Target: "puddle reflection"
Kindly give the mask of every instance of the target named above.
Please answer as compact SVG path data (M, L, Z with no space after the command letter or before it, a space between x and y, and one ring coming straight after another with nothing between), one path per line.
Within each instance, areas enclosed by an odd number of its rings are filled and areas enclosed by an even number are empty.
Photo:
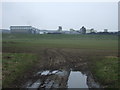
M71 71L70 76L69 74L68 84L68 88L88 88L88 86L86 82L87 80L87 76L82 74L81 72L77 71Z

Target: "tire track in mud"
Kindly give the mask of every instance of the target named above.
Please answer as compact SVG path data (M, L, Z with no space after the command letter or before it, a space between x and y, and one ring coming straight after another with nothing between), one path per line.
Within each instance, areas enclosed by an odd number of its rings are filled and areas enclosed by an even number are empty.
M42 87L44 87L42 88L49 86L47 87L53 88L51 87L56 88L56 87L59 88L66 88L69 75L70 75L71 69L75 71L80 71L84 74L88 75L89 73L87 62L86 60L82 59L80 55L79 54L79 53L68 52L63 49L51 48L46 48L39 51L42 53L40 53L42 56L41 60L37 63L33 69L25 75L28 78L24 78L24 79L21 83L16 86L16 87L25 88L28 84L28 86L32 86L32 84L34 88L35 83L40 82L39 88ZM43 72L46 70L52 70L50 71L58 70L62 70L58 72L60 72L63 73L64 71L68 73L67 74L66 76L61 76L53 74L43 75L35 75L35 74L40 71ZM90 80L88 77L89 80L87 81L90 81L91 77L90 76ZM38 80L41 79L40 81ZM50 84L51 86L48 85ZM29 83L26 83L27 82Z
M82 69L85 70L85 69L88 70L88 68L87 61L83 59L82 59L80 55L75 53L67 52L64 50L57 49L57 52L62 55L65 59L65 62L68 64L69 68L78 68L82 70Z
M66 58L60 53L55 49L45 49L44 53L43 57L44 55L44 63L47 67L51 68L49 67L58 67L58 64L60 66L65 64L66 62Z
M94 77L93 77L91 72L89 71L88 67L87 63L88 64L87 60L82 59L80 55L79 56L79 52L78 54L70 52L67 52L63 49L46 49L45 51L45 55L48 57L46 57L49 63L47 63L47 66L50 66L50 68L58 69L65 68L63 69L67 68L66 69L70 68L69 69L71 68L77 71L80 71L88 76L87 81L87 82L90 88L91 87L98 88L99 86L99 84L94 81ZM64 82L59 82L64 84L63 86L65 87L66 82L62 83ZM59 77L55 78L58 79L59 81L61 80L57 78ZM67 79L65 81L69 79L67 77ZM59 87L61 87L60 85Z
M80 62L83 63L84 61L79 57L81 56L77 55L63 51L62 49L58 49L54 48L55 49L47 48L43 50L42 57L42 62L39 62L43 64L42 66L45 68L50 67L48 68L60 66L62 67L67 64L69 66L73 64L74 63ZM46 66L48 67L45 67Z
M70 72L69 70L73 67L73 68L76 67L76 68L81 67L82 63L81 65L82 61L81 63L82 59L81 60L80 56L70 53L66 52L61 49L55 49L57 48L53 49L47 48L43 50L43 56L42 60L43 58L43 63L42 68L37 69L40 70L44 70L42 71L46 70L50 70L48 69L53 70L57 70L55 69L60 70L66 70L68 73L68 75L63 77L61 77L53 75L39 76L31 78L33 83L31 85L33 84L34 87L34 83L38 81L36 80L39 80L39 78L42 78L41 85L38 87L44 87L44 85L47 79L54 79L52 80L59 83L58 86L59 87L65 88L67 85L67 83ZM51 82L51 80L46 83L52 83L50 84L54 83L51 86L51 87L54 86L54 84L55 83ZM76 66L74 65L77 64Z

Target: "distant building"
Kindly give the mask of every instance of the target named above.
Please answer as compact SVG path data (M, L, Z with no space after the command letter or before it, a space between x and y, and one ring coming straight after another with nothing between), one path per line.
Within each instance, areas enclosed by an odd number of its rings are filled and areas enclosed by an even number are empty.
M40 30L31 26L10 26L11 33L20 33L33 34L39 34Z
M47 30L48 32L48 34L62 34L63 31L53 30Z
M86 34L93 33L97 33L97 31L92 28L93 29L88 29L86 30Z
M48 31L46 30L41 30L40 29L39 34L48 34Z
M10 34L12 32L10 30L6 29L0 29L0 33L5 33Z
M62 26L59 26L58 31L61 32L62 30Z
M108 29L104 29L104 32L108 32Z
M83 26L80 30L81 35L82 34L86 34L86 28Z
M63 34L70 34L70 31L63 31Z
M57 30L41 30L40 29L39 34L62 34L63 32L62 30L61 32Z
M72 28L70 28L70 31L76 31Z
M80 34L80 32L75 30L71 28L70 31L69 35L70 34Z
M77 31L70 31L70 34L81 34Z

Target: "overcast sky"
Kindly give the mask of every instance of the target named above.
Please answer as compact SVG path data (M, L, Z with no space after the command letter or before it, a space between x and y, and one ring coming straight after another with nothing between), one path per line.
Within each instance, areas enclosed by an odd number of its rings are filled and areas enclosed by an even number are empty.
M118 3L116 2L74 2L76 3L68 2L45 2L22 2L5 2L3 3L2 4L2 27L0 27L1 28L10 29L8 28L12 25L30 25L40 29L58 29L58 26L62 26L64 28L62 29L68 30L71 28L78 30L83 26L84 26L87 28L93 28L99 31L101 31L106 28L106 29L113 30L118 30Z

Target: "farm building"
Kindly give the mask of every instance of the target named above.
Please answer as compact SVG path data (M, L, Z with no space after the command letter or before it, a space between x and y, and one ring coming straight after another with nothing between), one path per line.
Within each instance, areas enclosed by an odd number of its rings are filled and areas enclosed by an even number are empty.
M40 30L31 26L10 26L11 33L25 33L32 34L36 34L40 32Z

